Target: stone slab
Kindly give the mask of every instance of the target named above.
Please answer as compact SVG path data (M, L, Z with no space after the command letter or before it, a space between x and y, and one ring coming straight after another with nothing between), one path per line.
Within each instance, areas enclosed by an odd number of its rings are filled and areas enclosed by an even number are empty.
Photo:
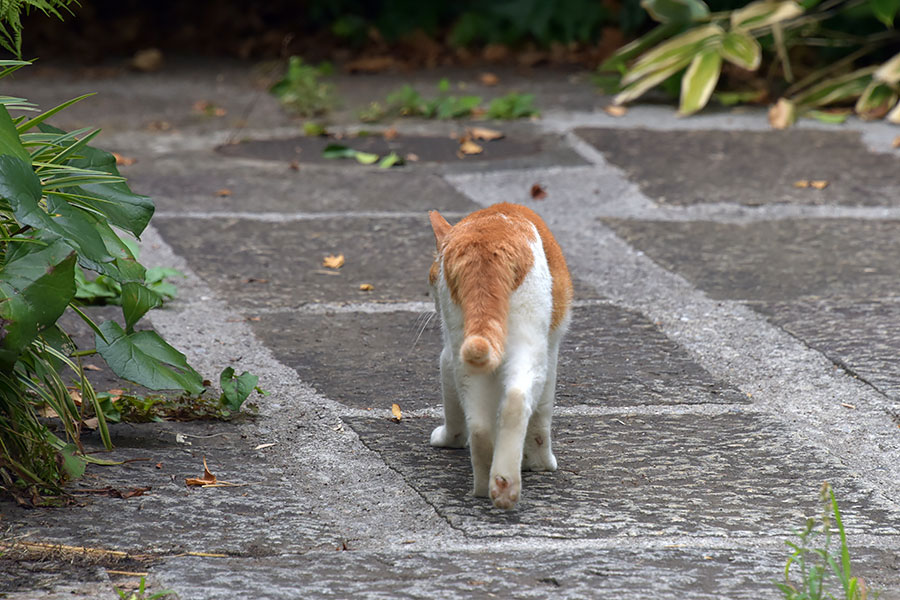
M301 378L324 395L352 407L388 409L394 401L407 411L441 405L438 359L442 345L440 327L435 313L389 312L360 315L343 313L318 315L278 312L260 315L260 320L251 322L255 332L283 363L296 369ZM636 312L609 305L576 307L573 314L573 323L561 349L557 398L558 406L613 406L742 403L749 400L737 390L714 380L650 322Z
M279 559L213 560L187 557L169 560L152 572L162 586L176 590L182 600L250 597L260 600L284 600L298 598L432 599L509 598L624 598L637 597L754 600L779 596L773 584L783 568L787 553L755 549L694 549L666 548L597 550L593 549L540 550L425 552L412 548L407 552L318 552ZM859 553L861 571L869 583L881 584L882 600L900 599L900 564L886 552L868 548Z
M823 481L831 482L840 498L847 532L886 535L900 534L898 515L887 512L860 479L840 465L823 461L818 454L781 427L762 417L737 410L718 415L615 414L589 417L556 417L553 446L560 468L556 473L523 473L523 495L514 512L496 511L487 499L471 497L471 468L467 449L433 449L428 443L430 431L441 422L434 418L405 419L398 424L386 419L344 419L358 432L364 444L380 454L452 525L472 538L523 537L577 539L607 539L634 536L672 535L744 538L790 532L817 511L814 500Z
M900 398L900 367L896 358L900 353L900 303L899 299L838 298L830 297L826 299L786 302L754 303L753 307L767 315L771 321L826 355L831 360L894 399Z
M850 131L821 131L794 129L786 131L665 131L582 128L575 130L577 134L602 152L610 163L619 167L652 199L659 203L686 205L715 202L744 204L751 206L776 203L815 204L834 204L854 206L900 206L900 184L895 176L900 164L897 156L873 153L862 143L859 133ZM797 180L824 180L830 183L824 190L794 187Z
M89 465L85 476L66 488L77 500L75 507L23 509L8 500L0 501L0 515L13 536L30 535L30 540L101 548L140 554L168 554L190 551L264 556L308 550L326 540L327 524L309 513L309 503L299 503L281 466L268 463L265 451L253 449L260 441L248 436L248 430L222 422L159 423L111 425L114 451L97 455L102 459L132 461L121 465L109 466ZM186 486L184 479L203 475L203 457L211 470L220 480L243 484L238 487L199 488ZM99 489L109 486L123 492L148 486L152 489L142 495L124 499L91 493L79 494L78 489ZM81 438L89 448L101 448L96 434Z
M213 288L236 304L249 310L274 307L290 308L313 302L423 301L428 299L427 273L431 263L434 244L432 232L424 211L421 219L403 218L381 219L343 218L273 223L226 218L220 219L164 219L155 224L160 233L179 255L185 256L194 270ZM322 263L324 256L343 253L347 262L338 270L324 269ZM371 292L359 291L364 282L375 286Z
M262 168L239 161L231 161L207 152L196 152L139 162L129 167L119 168L135 191L152 197L159 211L181 212L186 211L244 211L253 213L351 211L420 211L435 210L458 212L469 212L479 208L434 173L410 169L386 170L350 165L343 169L302 166L293 171L286 162L279 167ZM223 195L220 190L228 190L228 195Z
M714 298L759 301L782 301L795 299L840 296L861 298L888 297L900 294L900 227L900 222L841 219L813 219L768 221L745 224L727 224L708 222L676 222L617 220L603 220L621 237L662 266L680 274Z

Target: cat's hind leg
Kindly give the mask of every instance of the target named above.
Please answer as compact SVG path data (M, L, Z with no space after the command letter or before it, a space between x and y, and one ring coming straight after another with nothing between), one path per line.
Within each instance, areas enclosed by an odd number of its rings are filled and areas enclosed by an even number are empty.
M497 411L497 403L496 399L499 395L496 382L491 375L472 375L463 377L462 393L467 427L469 434L469 445L474 478L473 493L476 497L487 497L489 493L489 480L495 440L495 426Z
M453 354L450 348L445 347L441 355L440 361L441 383L444 413L444 424L434 429L430 438L430 445L438 447L462 448L466 445L467 435L464 411L460 403L460 398L453 366Z
M527 426L532 410L529 393L519 387L512 387L505 394L501 401L498 418L497 434L490 474L490 496L495 506L504 509L509 509L515 506L521 493L522 448Z
M535 471L557 471L557 461L552 451L551 436L551 427L555 396L558 351L562 335L554 332L551 336L548 352L547 377L535 410L529 421L524 443L523 455L523 465L526 470Z

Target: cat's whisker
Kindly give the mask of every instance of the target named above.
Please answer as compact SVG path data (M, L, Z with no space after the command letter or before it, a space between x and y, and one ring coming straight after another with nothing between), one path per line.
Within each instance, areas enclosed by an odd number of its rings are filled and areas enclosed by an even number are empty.
M416 320L416 325L417 331L408 353L410 355L415 348L417 343L428 326L436 315L436 311L432 310L420 313Z

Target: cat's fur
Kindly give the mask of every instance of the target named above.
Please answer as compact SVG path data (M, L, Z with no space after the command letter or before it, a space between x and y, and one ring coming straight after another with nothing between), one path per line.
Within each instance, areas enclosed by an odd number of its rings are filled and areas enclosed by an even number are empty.
M438 251L428 277L441 321L444 345L440 362L445 422L431 433L431 445L443 447L470 447L475 496L490 496L495 506L506 509L514 507L521 493L521 469L555 471L558 465L551 449L551 425L559 344L569 324L573 285L559 245L538 215L524 206L503 203L473 213L452 227L436 210L429 213Z

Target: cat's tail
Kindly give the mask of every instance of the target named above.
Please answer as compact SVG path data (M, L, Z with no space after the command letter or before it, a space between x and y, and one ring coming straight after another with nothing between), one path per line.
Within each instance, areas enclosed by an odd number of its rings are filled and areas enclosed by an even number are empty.
M489 373L494 371L499 366L502 359L503 346L501 341L499 349L487 338L480 335L470 335L465 338L461 347L461 356L463 361L468 364L473 371Z

